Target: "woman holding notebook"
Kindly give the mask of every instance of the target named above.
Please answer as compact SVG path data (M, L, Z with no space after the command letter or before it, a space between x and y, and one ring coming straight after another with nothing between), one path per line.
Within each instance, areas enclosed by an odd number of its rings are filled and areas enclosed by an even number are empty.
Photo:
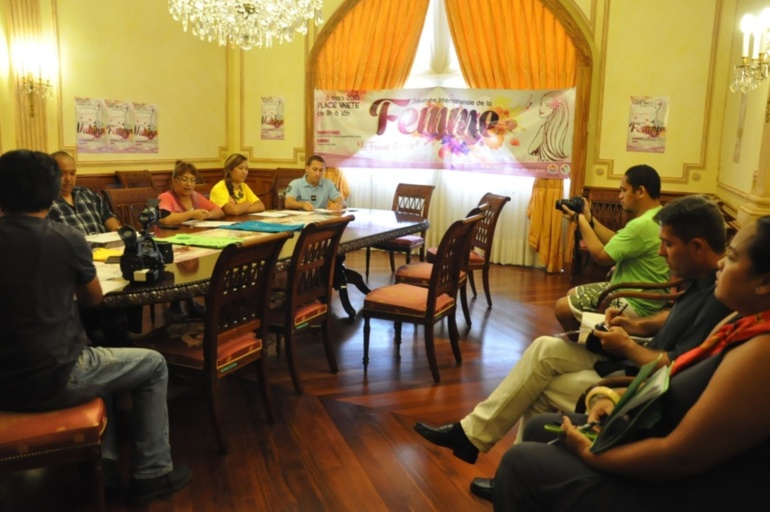
M577 427L597 419L611 410L618 396L598 396L587 416L545 415L527 425L524 440L545 440L543 426L556 421L566 433L557 443L525 442L515 445L504 455L495 477L495 511L589 510L660 511L757 509L770 511L770 463L770 322L770 216L765 216L741 229L735 236L719 264L715 294L718 299L736 312L722 322L702 345L678 357L673 363L668 391L659 398L660 418L639 439L598 452L591 450L592 441Z

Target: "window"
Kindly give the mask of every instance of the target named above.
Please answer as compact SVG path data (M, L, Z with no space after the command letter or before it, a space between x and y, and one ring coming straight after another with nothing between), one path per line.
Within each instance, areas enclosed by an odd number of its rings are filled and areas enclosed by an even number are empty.
M462 76L455 48L450 34L445 5L443 0L430 0L422 33L410 74L403 88L417 88L441 86L457 88L468 88L467 84Z

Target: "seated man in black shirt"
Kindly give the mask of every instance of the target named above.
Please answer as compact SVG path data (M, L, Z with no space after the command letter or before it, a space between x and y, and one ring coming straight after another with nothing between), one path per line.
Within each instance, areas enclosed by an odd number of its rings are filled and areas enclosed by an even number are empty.
M144 349L91 347L78 317L78 305L95 307L102 301L102 290L93 264L91 251L82 233L68 226L48 220L46 216L54 199L59 196L60 171L54 159L44 153L21 150L8 152L0 156L0 211L0 326L0 409L19 411L46 411L84 403L100 396L104 397L110 411L110 396L117 392L131 392L133 399L132 413L134 445L133 472L129 494L130 504L141 504L174 492L186 485L192 476L188 467L172 465L168 433L168 420L166 398L168 374L164 358L157 352ZM113 461L117 459L115 436L109 431L115 427L114 417L110 416L103 442L103 458ZM115 464L106 463L107 472Z

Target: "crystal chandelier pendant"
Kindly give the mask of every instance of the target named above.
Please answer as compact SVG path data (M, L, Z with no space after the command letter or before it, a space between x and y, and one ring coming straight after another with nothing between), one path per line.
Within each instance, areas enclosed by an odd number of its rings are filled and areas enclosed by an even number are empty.
M292 41L296 32L306 36L309 21L313 20L316 25L323 23L322 9L322 0L169 0L169 11L173 19L180 22L185 32L189 29L194 35L202 40L211 42L216 40L220 46L238 47L244 50L254 48L271 47L275 40L279 44Z

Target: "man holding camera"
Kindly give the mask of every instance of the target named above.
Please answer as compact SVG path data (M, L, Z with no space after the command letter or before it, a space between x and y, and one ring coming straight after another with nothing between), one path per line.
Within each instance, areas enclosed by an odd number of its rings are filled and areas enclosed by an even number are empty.
M575 223L590 255L597 264L605 266L615 265L610 281L579 286L569 290L566 296L558 300L555 307L555 315L566 331L579 328L583 311L596 311L598 297L609 285L624 282L660 283L669 280L669 273L664 259L658 254L659 242L659 225L652 219L661 208L660 199L661 180L656 170L647 165L637 165L628 169L621 181L619 198L623 209L635 217L616 233L596 220L582 198L580 211L575 211L562 203L561 208L568 220ZM628 298L616 306L625 306L625 314L632 318L646 317L659 311L664 305L659 301Z
M174 466L171 460L166 396L168 375L165 359L156 351L144 349L92 347L78 318L78 305L94 307L102 301L102 290L92 259L91 249L81 233L71 227L45 219L60 188L60 170L52 157L40 152L17 150L0 155L0 211L0 315L0 409L16 411L43 411L69 407L103 396L107 405L109 419L102 443L106 484L120 485L116 462L118 454L111 396L119 392L131 392L132 398L133 471L128 497L131 504L142 504L180 489L189 482L192 472L185 466Z

